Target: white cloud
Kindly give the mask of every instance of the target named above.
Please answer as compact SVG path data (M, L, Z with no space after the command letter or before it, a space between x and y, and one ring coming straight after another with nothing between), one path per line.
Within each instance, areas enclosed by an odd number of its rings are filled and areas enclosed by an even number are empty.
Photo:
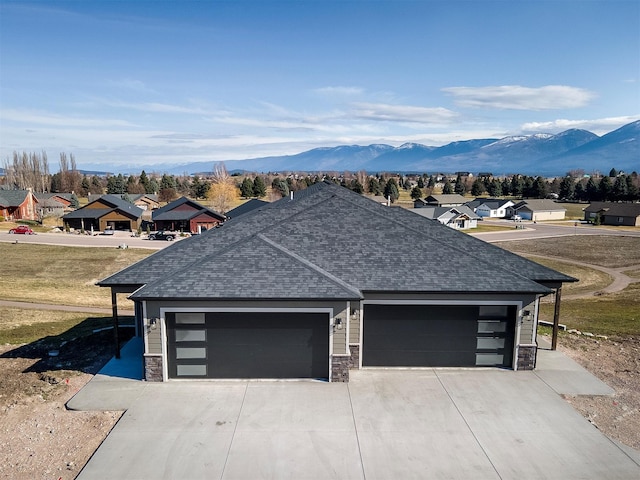
M633 116L609 117L605 118L588 120L584 119L579 120L559 119L546 122L529 122L522 125L521 128L522 133L558 133L570 129L581 129L588 130L599 135L605 134L622 126L640 119L640 114Z
M81 128L92 127L136 127L136 125L130 122L124 120L104 118L92 118L77 116L61 115L43 112L9 109L3 109L0 115L3 122L10 121L35 125L42 125L62 127L77 127Z
M442 91L453 96L457 105L465 107L523 110L548 110L583 107L588 104L591 99L595 97L594 93L582 88L560 85L551 85L535 88L513 85L503 86L469 87L453 87L443 88Z
M363 89L359 87L337 86L328 86L315 89L314 92L324 95L331 96L353 96L360 95L364 93Z
M403 105L398 105L374 103L355 103L351 104L353 109L350 114L357 118L378 121L427 124L437 124L450 123L458 117L457 113L447 109L439 107L433 108Z

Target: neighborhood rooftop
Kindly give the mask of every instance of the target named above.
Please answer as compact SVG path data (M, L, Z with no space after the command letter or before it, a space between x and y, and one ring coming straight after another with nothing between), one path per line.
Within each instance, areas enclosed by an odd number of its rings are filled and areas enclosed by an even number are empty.
M551 293L550 289L537 282L567 282L575 279L400 208L388 208L338 186L328 183L320 183L297 193L293 200L287 198L263 206L198 237L176 244L100 282L101 286L138 285L142 287L132 297L137 299L164 298L290 298L361 298L364 292L512 292Z

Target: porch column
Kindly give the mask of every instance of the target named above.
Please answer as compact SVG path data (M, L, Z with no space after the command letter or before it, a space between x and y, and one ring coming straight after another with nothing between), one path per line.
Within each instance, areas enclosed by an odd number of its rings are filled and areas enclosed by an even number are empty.
M112 309L113 326L114 328L115 354L115 358L118 359L120 358L120 353L119 330L119 323L117 307L117 296L115 291L112 287L111 291Z
M557 345L557 341L559 326L560 307L561 301L561 297L562 285L556 289L555 296L554 313L552 340L551 350L556 350Z

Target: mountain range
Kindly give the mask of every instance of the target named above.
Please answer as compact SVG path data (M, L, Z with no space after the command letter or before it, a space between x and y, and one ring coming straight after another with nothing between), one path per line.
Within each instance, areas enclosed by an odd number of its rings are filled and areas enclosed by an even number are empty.
M640 119L601 136L585 130L572 129L556 134L540 134L460 141L437 147L413 143L407 143L397 147L384 144L340 146L318 148L293 155L224 161L227 171L275 172L296 171L304 172L353 171L365 170L369 172L437 172L448 173L460 171L479 172L491 172L496 175L516 173L553 176L564 175L569 171L581 169L586 173L597 171L608 173L611 168L627 172L640 171ZM139 173L143 168L148 172L172 173L174 174L211 172L215 161L183 164L167 164L138 167L122 173ZM110 168L103 165L102 169Z

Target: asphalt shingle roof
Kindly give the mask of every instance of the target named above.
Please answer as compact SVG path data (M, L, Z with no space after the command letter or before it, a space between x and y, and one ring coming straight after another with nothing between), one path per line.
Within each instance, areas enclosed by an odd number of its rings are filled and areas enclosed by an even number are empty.
M8 207L16 207L20 205L24 202L26 197L29 192L26 190L0 190L0 205Z
M365 292L510 293L549 293L549 289L537 282L574 281L572 278L401 208L386 207L336 185L321 182L308 188L291 200L286 198L247 213L199 236L181 241L100 282L101 286L146 285L134 293L133 298L297 299L316 298L352 299L361 298Z

